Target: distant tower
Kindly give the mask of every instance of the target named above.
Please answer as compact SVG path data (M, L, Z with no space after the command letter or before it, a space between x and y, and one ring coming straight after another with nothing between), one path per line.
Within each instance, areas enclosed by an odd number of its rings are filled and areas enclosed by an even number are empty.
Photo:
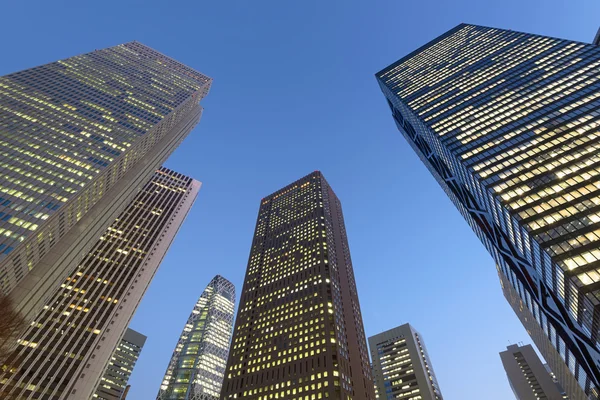
M233 323L235 300L235 289L233 284L217 274L206 288L198 300L189 317L174 351L157 397L158 400L217 400L221 390L230 343Z
M373 369L378 397L381 400L406 399L443 400L437 380L422 337L411 325L405 324L373 336L369 337L369 345L373 362Z
M21 399L89 399L93 394L138 305L193 204L200 188L200 182L184 175L162 167L143 188L93 246L91 250L60 284L57 291L47 299L41 311L36 314L31 324L19 339L17 348L10 356L0 374L0 398L6 394Z
M359 302L340 201L320 172L314 172L264 198L261 203L243 289L221 399L269 399L340 399L371 400L375 398Z
M96 390L94 397L102 400L121 400L125 397L129 387L128 382L134 367L138 359L143 346L147 338L143 335L133 330L128 328L125 333L114 352L108 364Z
M500 353L500 357L508 378L511 387L517 399L522 400L537 400L541 399L552 400L561 400L569 398L565 394L562 389L555 381L548 368L541 361L531 345L520 346L518 345L509 345L506 351Z

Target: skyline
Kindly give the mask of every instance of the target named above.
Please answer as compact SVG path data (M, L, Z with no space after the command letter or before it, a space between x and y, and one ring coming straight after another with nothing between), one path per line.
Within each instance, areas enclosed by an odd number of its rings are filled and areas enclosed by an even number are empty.
M172 349L160 348L161 342L172 342L179 336L181 323L202 290L201 286L218 271L241 287L259 199L288 182L318 168L323 171L343 202L367 336L409 321L423 332L445 397L472 398L453 380L455 349L447 349L443 332L451 325L453 334L474 341L481 354L469 355L469 360L490 361L475 376L492 381L498 398L509 393L496 355L509 341L530 341L502 296L491 259L395 129L372 74L464 20L474 23L591 42L597 28L598 5L574 11L558 2L533 7L514 2L497 6L477 7L475 2L458 2L430 16L432 23L390 28L402 14L426 15L427 5L404 5L382 2L380 9L354 4L317 5L287 6L238 5L232 12L210 5L190 10L169 36L145 27L162 13L173 25L176 15L166 8L140 9L140 17L131 21L119 13L111 15L108 10L92 9L98 16L85 24L67 17L86 11L80 6L60 17L66 27L45 22L49 16L59 16L50 7L30 16L31 23L45 30L44 36L25 32L6 43L5 53L23 55L16 60L6 59L1 68L2 75L59 58L136 39L215 78L215 83L207 102L202 124L165 165L205 182L197 203L142 304L131 327L150 336L132 378L131 400L155 395ZM254 34L228 33L216 25L242 22L248 17L259 18L269 21ZM383 323L385 313L377 309L378 304L435 311L435 319L427 312L399 311L395 323ZM402 300L397 300L390 281L401 281L410 267L418 288L407 287ZM320 140L332 151L339 146L348 157L309 153L310 141ZM470 305L474 296L484 298L471 309L477 323L467 321L473 317L459 315L453 310ZM442 282L469 289L449 301L451 292L439 290ZM155 332L147 332L155 312L161 312L161 327ZM202 51L189 51L195 40L212 37L215 43L203 43ZM120 29L106 30L99 21L113 17ZM278 28L293 49L293 53L271 34ZM438 241L437 252L446 254L443 258L427 250L426 241ZM295 82L284 79L291 69L304 78ZM186 283L177 278L178 273L191 270L194 274ZM167 292L177 309L164 303L159 294ZM7 12L25 13L23 6L10 4ZM495 313L499 321L481 319L483 312ZM329 19L339 30L323 30ZM235 64L256 51L252 61ZM11 20L1 30L17 29ZM368 22L367 28L352 29L362 21ZM377 267L387 279L371 274ZM201 25L190 18L203 14ZM198 251L201 257L191 257L189 248ZM142 373L151 383L143 389ZM327 32L336 40L327 39L317 46ZM184 39L179 44L169 43L176 36ZM297 118L309 110L312 119ZM315 56L311 62L302 61L308 54ZM398 181L412 192L407 196ZM339 49L334 49L335 41L343 41ZM374 199L371 192L386 193ZM468 275L479 285L464 280ZM295 145L294 153L288 151L289 144ZM256 48L262 40L266 49ZM457 268L457 276L447 272ZM271 61L277 68L264 66ZM318 11L322 17L308 15ZM346 69L344 62L355 63Z

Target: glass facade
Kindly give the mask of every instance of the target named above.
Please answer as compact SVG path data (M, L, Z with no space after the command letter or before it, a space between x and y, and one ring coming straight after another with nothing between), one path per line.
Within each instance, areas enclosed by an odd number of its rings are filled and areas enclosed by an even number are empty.
M397 126L496 260L501 272L515 289L567 366L567 372L575 378L590 398L597 399L600 379L600 355L598 346L600 321L600 165L599 161L600 137L600 46L505 30L462 24L376 74L377 80L388 102Z
M121 400L125 398L127 390L127 384L136 363L146 340L146 336L128 328L115 350L103 375L99 385L93 398L101 400Z
M357 399L371 400L375 398L360 308L340 202L320 172L316 171L262 199L240 302L221 399L272 399L302 400L327 398L344 400Z
M439 385L421 335L413 329L412 325L406 324L373 336L369 338L369 345L373 362L373 372L378 398L388 400L400 399L409 400L443 400Z
M162 167L128 206L108 228L81 262L66 278L37 314L26 331L18 340L18 347L3 364L0 376L0 394L20 399L39 399L54 400L76 398L90 398L98 384L115 348L121 339L138 305L176 234L196 198L201 183L186 176Z
M60 281L68 272L67 268L81 259L58 259L70 253L84 254L95 241L199 120L201 112L199 101L206 95L212 79L137 42L132 42L81 55L0 77L0 290L6 293L13 291L29 272L40 265L50 265L49 272L36 271L38 281ZM54 255L51 251L60 240L70 250ZM64 239L77 223L79 231ZM33 285L32 281L22 286L22 290Z
M235 289L233 284L218 274L208 285L198 300L189 317L174 351L156 400L217 400L220 394L223 381L232 332L235 302Z

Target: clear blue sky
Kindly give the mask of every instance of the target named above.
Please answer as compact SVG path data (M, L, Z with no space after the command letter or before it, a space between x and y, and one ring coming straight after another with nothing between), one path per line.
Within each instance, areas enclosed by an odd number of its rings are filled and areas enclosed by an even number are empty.
M132 377L129 400L154 399L171 354L193 304L215 273L223 275L241 289L260 198L314 170L322 171L342 201L367 336L409 321L423 334L443 393L447 400L505 400L513 398L497 354L510 342L530 340L502 295L492 259L396 129L387 106L373 76L375 72L461 22L492 26L590 42L600 24L600 3L595 0L416 1L394 0L365 1L347 0L263 1L259 0L129 1L13 1L2 4L2 59L0 75L85 52L133 40L140 41L214 78L214 85L206 101L203 120L165 165L204 182L196 203L137 312L131 326L149 337Z

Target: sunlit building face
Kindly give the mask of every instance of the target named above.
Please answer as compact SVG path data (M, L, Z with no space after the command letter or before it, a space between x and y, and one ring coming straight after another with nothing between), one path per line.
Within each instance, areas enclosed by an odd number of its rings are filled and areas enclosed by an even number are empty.
M315 172L262 199L261 203L234 332L221 399L228 399L335 399L374 399L373 385L363 326L340 202L320 172Z
M194 307L185 325L170 361L156 400L217 400L220 394L228 355L233 326L235 299L235 289L233 284L218 274L209 284L203 292Z
M137 42L133 42L81 55L0 77L0 290L9 293L33 268L46 279L52 274L37 269L38 265L53 265L52 270L60 269L73 260L64 260L61 264L49 254L56 244L61 241L68 246L78 246L78 237L86 238L91 245L131 199L199 120L201 112L199 102L207 93L212 79ZM113 216L105 220L88 212L93 208L99 215ZM79 222L78 234L70 230ZM83 253L84 242L76 252ZM101 202L107 196L109 201Z
M538 348L548 348L546 358L557 358L563 365L552 370L565 370L562 380L571 380L592 398L597 398L600 379L600 356L598 352L600 283L600 79L600 46L511 31L462 24L376 74L398 127L495 258L502 278L522 299L520 306L528 310L543 332L537 342Z

